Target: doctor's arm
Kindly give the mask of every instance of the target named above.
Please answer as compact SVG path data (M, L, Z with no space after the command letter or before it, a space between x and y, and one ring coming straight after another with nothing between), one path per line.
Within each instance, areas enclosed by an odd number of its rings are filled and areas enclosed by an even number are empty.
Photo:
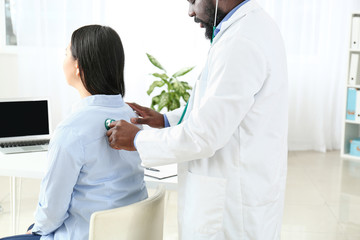
M73 131L64 129L59 129L54 135L48 153L48 168L45 176L42 181L38 205L35 214L35 224L32 231L35 233L42 235L47 235L59 228L68 217L68 210L70 205L71 197L73 193L73 189L77 181L82 165L81 163L83 159L83 149L78 140L79 139Z
M218 150L224 147L239 126L254 103L256 94L260 91L268 74L267 61L258 46L246 39L235 37L214 46L209 59L207 86L198 106L192 110L187 119L181 124L169 128L145 130L138 133L136 139L136 147L144 166L152 166L168 164L210 157ZM111 147L118 149L128 149L135 150L133 141L137 131L136 127L124 121L112 123L112 128L107 133Z
M135 103L126 103L140 116L137 118L130 118L131 123L136 124L145 124L151 127L156 128L162 128L171 126L176 125L181 117L184 108L177 109L165 115L157 112L152 109L145 107L139 105ZM120 150L120 149L130 151L136 151L135 143L134 142L140 129L136 126L129 123L124 120L116 121L110 123L109 127L110 127L106 134L108 138L109 143L112 148Z

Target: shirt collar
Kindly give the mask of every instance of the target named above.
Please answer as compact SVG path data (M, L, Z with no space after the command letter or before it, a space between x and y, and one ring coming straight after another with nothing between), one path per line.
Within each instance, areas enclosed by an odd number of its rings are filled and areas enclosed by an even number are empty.
M75 111L87 106L93 106L112 107L120 107L124 105L124 102L122 97L119 93L119 95L92 95L84 98L80 100L80 101L73 105L73 111Z
M239 8L251 0L246 0L244 1L243 2L239 4L229 12L217 26L214 32L214 39L216 35L220 32L222 24L228 20Z

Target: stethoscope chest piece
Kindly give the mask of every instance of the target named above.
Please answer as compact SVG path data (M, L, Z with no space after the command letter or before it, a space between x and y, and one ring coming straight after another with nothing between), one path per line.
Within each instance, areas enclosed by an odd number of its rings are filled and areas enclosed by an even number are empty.
M105 127L108 131L110 128L110 124L116 120L109 118L107 118L104 123L105 125Z

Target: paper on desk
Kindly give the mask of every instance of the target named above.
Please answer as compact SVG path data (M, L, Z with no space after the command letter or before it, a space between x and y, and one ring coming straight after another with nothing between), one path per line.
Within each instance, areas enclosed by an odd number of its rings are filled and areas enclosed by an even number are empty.
M160 171L147 170L149 169L144 168L144 172L145 176L151 177L156 179L160 180L172 177L177 176L177 164L172 164L168 165L155 167L150 168L152 169L156 169Z

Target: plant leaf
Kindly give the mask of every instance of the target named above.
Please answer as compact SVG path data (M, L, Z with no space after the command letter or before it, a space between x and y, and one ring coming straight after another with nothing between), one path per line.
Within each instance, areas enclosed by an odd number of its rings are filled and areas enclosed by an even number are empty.
M188 102L189 98L190 98L190 94L186 92L184 95L182 95L184 101L187 102Z
M171 77L170 77L168 82L170 83L173 82L174 78L176 80L175 78Z
M184 87L182 83L176 80L177 81L175 81L172 83L174 90L180 94L181 95L182 95L186 92L186 88Z
M180 102L178 98L174 96L171 100L171 102L169 110L171 111L176 109L180 107Z
M168 81L169 77L164 73L164 74L157 73L153 73L152 76L159 78L165 81Z
M188 90L191 90L193 88L187 83L189 82L181 81L182 85Z
M156 67L166 72L166 71L159 62L156 58L151 55L147 53L146 54L150 62Z
M164 91L162 91L162 93L160 95L160 100L158 106L158 110L156 111L160 112L165 106L168 106L169 102L169 93L168 93Z
M150 95L153 91L155 87L161 87L166 83L162 81L154 81L150 86L147 92L148 95Z
M174 96L178 99L179 99L183 96L177 92L173 92Z
M180 70L172 75L173 78L174 76L174 78L182 76L186 74L195 68L195 66L191 67L187 67Z
M156 109L154 107L156 104L157 106L160 100L160 95L158 95L152 98L151 108L154 110Z

